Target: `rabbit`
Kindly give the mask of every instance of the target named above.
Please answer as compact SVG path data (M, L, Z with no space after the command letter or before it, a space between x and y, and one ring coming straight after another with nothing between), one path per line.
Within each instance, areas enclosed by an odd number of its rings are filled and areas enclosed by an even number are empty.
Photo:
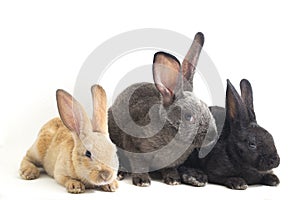
M39 167L42 167L48 175L52 177L60 184L66 187L68 193L83 193L87 189L99 189L112 192L118 188L117 175L118 165L117 151L116 147L111 141L108 134L107 119L106 94L103 88L99 85L95 85L91 88L93 99L93 117L91 122L85 111L78 101L68 93L60 89L56 90L57 107L61 118L55 118L51 120L42 127L35 142L27 152L21 163L20 170L20 175L24 180L29 180L38 178L40 174Z
M204 35L199 32L195 36L191 46L181 65L175 56L164 52L159 52L155 53L152 66L154 83L137 83L130 86L118 95L108 112L108 123L111 140L117 145L120 164L119 175L119 179L122 180L126 174L132 174L132 181L134 185L145 187L151 185L151 180L149 172L157 172L162 178L165 183L171 185L178 185L182 181L176 168L186 160L195 147L209 147L217 141L217 130L214 119L207 105L195 96L193 92L193 78L198 60L204 41Z
M248 185L259 184L275 186L280 183L279 179L272 171L272 169L278 167L280 163L280 158L277 152L272 135L266 130L257 124L253 103L253 97L251 84L248 80L244 79L240 81L241 97L237 92L229 80L227 80L226 103L226 109L221 107L209 107L216 120L217 126L221 135L217 143L212 150L206 157L199 159L197 151L194 151L183 165L178 169L184 183L196 186L203 186L207 181L213 183L223 185L233 189L242 190L246 189ZM225 118L223 129L219 129L221 128Z

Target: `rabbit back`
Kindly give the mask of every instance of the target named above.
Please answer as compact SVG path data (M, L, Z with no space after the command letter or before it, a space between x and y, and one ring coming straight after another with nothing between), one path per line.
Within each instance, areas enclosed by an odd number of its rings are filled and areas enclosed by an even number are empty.
M54 175L54 170L57 158L60 152L65 152L71 153L67 156L70 156L73 148L74 148L74 141L71 133L63 123L60 118L54 118L48 122L42 127L40 131L37 139L30 149L28 150L27 154L34 162L38 166L43 167L48 174L53 177Z

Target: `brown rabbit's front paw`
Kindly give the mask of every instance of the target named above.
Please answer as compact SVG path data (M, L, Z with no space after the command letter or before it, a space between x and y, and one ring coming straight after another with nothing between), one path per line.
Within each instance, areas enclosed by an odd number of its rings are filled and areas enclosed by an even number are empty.
M112 183L106 185L100 186L101 190L108 192L115 192L118 188L118 183L115 179Z
M264 175L264 176L262 180L262 184L264 184L270 186L277 186L280 182L279 178L274 174L268 174Z
M226 186L232 189L240 190L244 190L247 189L248 186L244 179L237 177L230 177L232 178L228 178L225 183Z
M74 193L76 194L85 192L85 188L84 184L78 181L74 180L69 180L66 184L66 188L69 193Z
M20 175L23 179L28 180L30 180L38 178L40 176L40 172L38 168L34 166L30 166L22 168L20 170Z

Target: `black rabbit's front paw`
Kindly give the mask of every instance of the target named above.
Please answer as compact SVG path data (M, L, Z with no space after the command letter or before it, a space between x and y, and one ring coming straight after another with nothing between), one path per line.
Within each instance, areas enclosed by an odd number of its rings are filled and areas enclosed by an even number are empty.
M264 184L270 186L277 186L280 182L279 178L274 174L270 174L272 173L268 174L264 175L264 176L262 180L262 184Z
M184 170L186 171L181 174L181 176L182 182L186 184L194 186L201 187L205 186L208 181L208 179L207 175L202 172L201 170L193 169Z
M132 177L132 181L134 185L142 187L146 187L150 186L151 182L149 175L146 173L142 173L144 174L133 174Z
M237 177L230 177L232 178L228 178L225 183L226 186L232 189L240 190L244 190L247 189L248 186L244 179Z

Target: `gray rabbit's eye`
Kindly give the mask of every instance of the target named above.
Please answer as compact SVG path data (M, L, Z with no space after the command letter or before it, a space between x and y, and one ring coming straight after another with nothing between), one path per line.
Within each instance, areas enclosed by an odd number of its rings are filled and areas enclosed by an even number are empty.
M191 113L187 113L184 115L184 119L189 122L194 122L195 121L193 115Z
M91 158L91 156L92 156L90 151L86 150L85 155L86 157Z

